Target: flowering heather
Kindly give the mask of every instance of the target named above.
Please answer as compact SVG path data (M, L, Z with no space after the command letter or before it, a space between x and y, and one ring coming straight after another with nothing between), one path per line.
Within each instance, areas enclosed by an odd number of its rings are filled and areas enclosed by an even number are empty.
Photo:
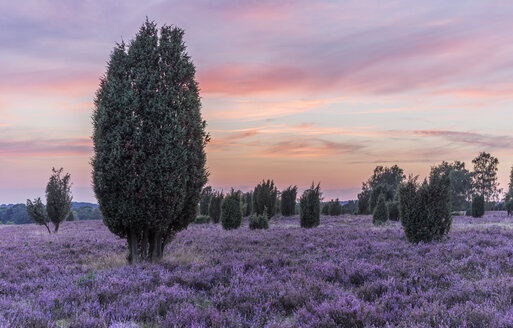
M192 225L167 246L163 262L156 264L125 265L126 244L112 234L99 221L77 222L64 222L58 235L49 235L44 227L34 225L16 226L0 226L0 327L381 327L513 327L513 225L504 213L489 213L482 218L456 217L447 239L439 243L414 245L407 242L400 224L395 221L375 228L370 216L321 217L321 226L313 229L300 229L298 217L271 219L269 230L250 230L246 220L240 229L226 231L214 224Z

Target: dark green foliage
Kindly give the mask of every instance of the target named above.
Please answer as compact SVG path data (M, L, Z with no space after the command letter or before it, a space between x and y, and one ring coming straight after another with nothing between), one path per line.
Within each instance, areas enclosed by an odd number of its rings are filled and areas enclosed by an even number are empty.
M260 229L268 229L269 225L268 220L265 214L261 215L254 214L249 217L249 227L251 230Z
M50 219L48 217L45 209L43 204L42 203L40 198L36 198L33 202L31 200L27 199L27 203L26 208L28 214L32 221L34 221L36 224L43 225L47 228L49 234L50 233L51 233L49 226Z
M200 215L208 215L208 209L211 197L212 197L212 187L210 186L206 186L208 187L203 188L200 198L199 211Z
M361 214L373 213L374 209L381 194L385 196L385 201L390 201L396 199L398 187L405 178L404 171L396 165L389 167L377 166L374 170L373 174L367 181L362 184L362 191L358 196L358 212ZM368 209L364 207L368 205Z
M198 215L193 223L196 224L206 224L210 222L210 217L207 215Z
M73 211L70 211L70 212L67 218L66 217L66 221L75 221L76 219L74 214Z
M449 232L452 221L449 200L450 178L446 175L443 174L439 175L432 175L428 184L426 180L420 188L417 186L416 178L410 177L408 181L399 188L399 202L400 218L407 240L414 243L422 242L428 242L441 239Z
M256 186L253 192L253 212L259 215L264 214L264 208L268 209L266 215L267 213L268 218L272 218L276 211L277 197L278 191L274 184L273 180L264 181L264 179L261 183Z
M342 205L342 214L357 214L358 212L358 210L357 201L353 200L349 200L346 204Z
M472 175L465 167L465 163L458 161L451 163L443 161L440 165L431 167L431 175L445 174L450 178L451 184L449 196L452 211L461 211L467 207L467 203L472 191Z
M211 196L209 205L208 210L208 216L212 219L213 223L217 223L216 224L220 222L221 214L221 205L224 197L222 192L213 192Z
M164 26L158 31L156 24L147 20L142 26L134 39L127 45L123 42L117 45L111 54L106 73L101 80L94 103L93 126L94 156L92 161L94 189L105 224L112 232L128 241L130 264L142 261L155 261L161 258L165 247L173 238L177 232L184 229L195 220L201 191L207 179L205 146L209 139L200 111L201 106L198 86L195 80L195 68L187 53L183 39L184 31L176 27Z
M222 227L227 230L236 229L241 225L242 220L241 197L241 191L235 191L232 189L231 193L227 194L222 203L221 210L221 219Z
M313 182L311 188L304 191L299 201L300 211L300 223L301 227L305 228L309 228L316 227L320 224L320 202L321 198L320 185L319 183L316 187Z
M481 217L484 215L485 209L485 200L483 195L474 195L472 198L471 209L471 213L472 217L477 217L475 218Z
M397 201L390 201L386 203L388 216L388 219L392 221L398 221L399 219L399 202Z
M490 201L496 198L499 192L498 185L497 176L498 166L499 162L497 158L486 152L481 152L477 157L472 160L472 162L474 165L474 172L472 173L474 190L478 195L482 195L485 201Z
M253 192L251 191L243 194L242 199L243 197L243 215L247 217L251 215L253 212L253 200L252 202Z
M321 214L324 215L329 215L329 212L330 202L322 202L321 205Z
M295 215L296 202L297 194L297 186L291 187L293 186L289 186L288 188L283 191L282 190L281 199L281 214L284 216L290 216Z
M372 213L374 213L374 210L376 206L381 195L383 195L386 203L387 202L393 200L396 192L396 187L386 184L378 184L371 190L369 202L369 208Z
M381 194L377 202L377 204L374 210L373 215L373 224L378 225L382 224L386 222L388 218L388 216L385 198L383 194Z
M363 184L363 190L358 195L357 205L358 209L358 214L369 214L369 206L371 191L366 184Z
M28 224L32 222L27 212L26 204L17 204L7 207L0 207L0 222L4 224Z
M59 228L60 223L64 221L68 216L71 210L72 200L71 191L70 174L66 172L65 176L61 176L63 172L63 167L58 170L52 167L52 174L46 188L46 209L48 217L54 225L54 232L57 233Z
M102 215L99 209L91 206L85 205L73 209L74 216L80 221L87 220L103 220Z
M332 200L328 203L329 205L329 215L332 216L338 216L342 214L342 207L338 198L336 200Z

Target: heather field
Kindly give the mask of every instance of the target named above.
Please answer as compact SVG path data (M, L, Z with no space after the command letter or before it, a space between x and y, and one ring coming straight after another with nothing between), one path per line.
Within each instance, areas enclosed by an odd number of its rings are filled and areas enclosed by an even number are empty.
M374 228L370 216L321 217L321 226L307 230L299 227L298 218L273 218L268 231L250 231L246 220L238 230L226 231L214 224L192 225L168 246L162 263L125 266L126 242L112 235L100 221L78 222L65 222L57 235L49 235L43 227L34 225L0 226L0 327L513 327L513 220L501 212L490 212L483 218L455 217L449 239L439 243L413 245L406 241L400 224L394 222Z

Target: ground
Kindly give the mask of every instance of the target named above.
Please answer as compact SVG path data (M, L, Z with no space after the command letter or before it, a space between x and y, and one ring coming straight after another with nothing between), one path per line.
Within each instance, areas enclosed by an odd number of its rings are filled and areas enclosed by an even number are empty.
M299 218L272 218L269 231L248 230L247 221L238 230L224 231L219 225L209 224L192 225L184 231L167 247L164 260L159 264L125 265L126 243L109 232L100 221L65 222L57 235L49 235L44 227L34 225L0 226L0 327L373 327L513 327L513 219L502 212L490 212L483 218L455 217L447 240L438 243L413 245L406 241L400 224L395 222L374 228L371 216L321 217L321 227L310 229L299 228Z

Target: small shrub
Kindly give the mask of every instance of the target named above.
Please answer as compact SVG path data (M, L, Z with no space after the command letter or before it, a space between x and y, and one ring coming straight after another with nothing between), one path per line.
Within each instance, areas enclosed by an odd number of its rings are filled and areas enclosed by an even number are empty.
M236 229L241 225L242 220L241 197L241 191L235 191L232 189L231 193L226 196L222 203L221 208L221 221L223 228L227 230Z
M433 240L439 240L449 232L452 221L449 196L450 180L448 175L431 175L429 184L425 180L422 186L418 189L416 178L410 177L409 181L399 188L399 206L401 222L407 239L411 242L416 243L421 241L425 242L429 242Z
M385 223L387 221L388 217L387 209L385 201L384 195L380 195L378 199L377 204L374 210L373 215L373 224L377 225Z
M388 219L392 221L398 221L399 219L399 202L397 201L389 201L391 202L387 202L386 206L387 204Z
M342 207L338 198L335 200L333 200L329 202L329 215L332 216L338 216L342 214Z
M219 223L221 215L221 205L224 197L222 193L223 192L215 192L211 194L209 206L208 209L208 215L212 220L215 224Z
M303 194L300 199L300 223L301 227L305 228L309 228L316 227L320 224L320 200L321 196L320 187L320 183L316 187L313 183L310 189L305 190Z
M207 215L198 215L193 223L196 224L206 224L210 222L210 217Z
M471 209L471 213L472 217L477 217L475 218L481 217L484 215L485 209L485 205L484 196L480 195L474 195L472 199Z
M249 217L249 227L251 230L260 229L268 229L269 225L268 220L265 214L261 215L258 215L254 214Z

